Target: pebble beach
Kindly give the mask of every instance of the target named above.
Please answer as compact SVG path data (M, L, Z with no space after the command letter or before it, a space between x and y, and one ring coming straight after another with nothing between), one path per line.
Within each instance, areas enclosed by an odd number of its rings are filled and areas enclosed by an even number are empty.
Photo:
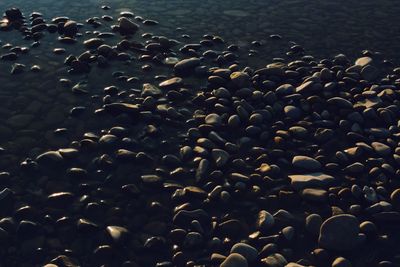
M197 1L160 0L150 1L48 1L7 0L0 3L0 245L0 267L326 267L400 267L400 59L398 52L400 25L391 20L400 12L394 1L305 1L301 0Z

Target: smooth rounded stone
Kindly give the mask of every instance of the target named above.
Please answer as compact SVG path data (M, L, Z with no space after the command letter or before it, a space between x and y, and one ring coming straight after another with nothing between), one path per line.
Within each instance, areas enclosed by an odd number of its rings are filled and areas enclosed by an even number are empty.
M228 161L230 156L229 153L224 150L220 149L212 149L212 156L214 160L217 167L221 167L225 165Z
M48 151L44 153L37 156L36 160L38 163L40 165L44 167L51 167L58 166L64 162L64 158L63 157L59 151Z
M204 240L203 236L200 233L196 232L189 232L185 237L183 244L184 247L188 249L193 249L197 248L203 244Z
M315 82L311 80L306 82L305 82L295 88L295 92L298 93L307 93L311 92L315 90Z
M219 115L215 113L210 113L212 114L208 114L205 118L205 123L208 124L212 125L217 127L222 125L222 120L220 116L221 115Z
M144 83L142 87L142 91L141 95L142 97L153 96L158 96L162 95L162 91L156 86L149 83Z
M242 182L248 182L250 180L249 176L243 175L245 174L235 173L231 173L230 176L231 180L237 182L237 181Z
M372 142L371 145L374 150L378 155L383 157L388 156L392 153L391 148L385 144L378 142Z
M109 236L115 243L119 244L125 241L126 240L128 235L129 235L129 231L124 227L118 226L107 226L106 231Z
M285 267L305 267L307 266L299 264L297 263L292 262L288 263Z
M322 203L327 202L328 198L328 193L326 190L320 189L311 188L307 188L303 190L302 189L301 196L306 200L308 200Z
M333 267L352 267L352 265L350 261L342 257L338 257L333 261L332 266Z
M189 74L194 71L194 69L200 65L200 59L195 57L190 58L186 59L180 61L174 65L174 70L177 75Z
M312 171L321 169L321 167L322 167L320 162L310 157L306 156L295 156L294 158L293 156L292 163L294 167L297 167L303 169Z
M237 253L241 255L246 258L246 260L250 263L256 260L258 255L258 253L257 249L252 246L245 243L236 243L236 244L232 246L230 253L230 254Z
M288 129L289 131L294 137L299 138L306 138L308 135L308 130L306 128L299 126L293 126Z
M65 35L70 37L74 37L78 31L78 26L77 22L76 22L72 20L68 20L68 21L64 23L63 30Z
M8 20L11 21L16 21L21 20L23 19L23 15L21 11L17 8L13 7L13 8L8 9L5 11L5 15Z
M13 75L23 73L25 69L26 66L23 64L18 63L14 63L11 68L10 74L11 73Z
M56 192L58 193L54 193L48 196L47 199L50 205L57 207L65 207L71 205L71 202L72 204L74 198L74 194L70 192Z
M79 266L79 264L75 258L69 257L65 255L60 255L50 261L52 263L47 265L61 266L75 267ZM46 264L45 266L47 266Z
M391 194L390 197L391 203L395 208L400 209L400 188L395 189Z
M288 263L284 256L278 253L275 253L261 260L261 261L263 265L261 266L272 267L285 267Z
M373 61L374 60L370 57L360 57L362 58L358 58L355 62L355 66L356 65L363 67L372 63Z
M361 71L361 77L367 81L373 81L377 79L379 75L379 71L378 68L375 67L370 65L366 65L368 66L363 67Z
M182 86L183 84L183 79L179 77L174 77L160 83L159 86L162 89L168 89L166 90L172 89L176 89Z
M241 122L240 118L239 116L235 114L236 115L231 115L228 120L228 126L230 126L232 128L236 128L240 126Z
M335 178L329 175L322 173L318 172L316 173L305 174L295 175L289 175L290 181L291 179L291 184L294 189L299 190L306 188L310 188L314 187L325 188L335 181Z
M272 214L265 210L260 210L257 216L256 225L257 229L261 231L267 231L274 226L275 222L275 220Z
M280 85L277 89L276 87L275 93L278 95L282 95L282 96L286 95L290 95L290 94L294 93L295 89L295 87L293 85L289 84L284 84Z
M363 164L359 162L355 162L355 163L349 165L344 168L345 173L346 172L353 173L362 173L365 169L365 168L364 164Z
M119 138L114 135L110 134L106 134L102 136L101 136L99 140L99 144L106 145L111 145L115 144L118 140L118 139Z
M290 105L284 107L284 111L286 116L294 120L296 120L300 119L302 114L301 110L297 107Z
M14 52L9 52L11 53L7 53L0 56L1 61L2 60L5 60L12 61L17 59L18 58L18 54Z
M248 263L245 257L244 257L240 254L236 253L232 253L218 266L223 267L248 267Z
M243 72L234 72L230 74L230 77L232 85L237 88L241 88L246 87L250 85L250 77L247 73Z
M377 227L373 222L369 221L365 221L360 224L360 231L367 235L370 234L375 234L377 231Z
M119 27L120 33L124 35L135 34L139 29L139 25L133 22L133 21L126 17L121 17L118 19L119 23Z
M100 46L104 44L104 39L98 38L90 38L92 39L85 40L83 43L86 48L92 49L96 49Z
M324 248L329 249L340 251L345 251L354 249L360 242L359 237L359 224L358 220L355 216L347 214L341 214L339 215L335 215L329 218L323 222L320 229L320 233L318 241L320 246Z
M161 184L163 180L162 177L161 177L157 175L142 175L141 178L142 182L149 185L159 185Z
M328 105L329 104L334 105L340 108L347 109L353 109L353 104L348 100L341 97L333 97L327 100Z
M294 227L290 226L288 226L282 229L282 234L285 238L285 239L289 241L293 239L295 232L295 231Z
M305 226L307 231L313 235L316 236L319 234L319 231L322 224L323 223L322 218L319 214L311 214L306 217Z

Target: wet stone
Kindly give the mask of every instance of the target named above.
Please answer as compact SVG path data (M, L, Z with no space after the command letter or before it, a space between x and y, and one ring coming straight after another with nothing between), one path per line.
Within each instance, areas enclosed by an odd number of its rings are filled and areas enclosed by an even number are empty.
M341 251L351 250L355 248L359 243L359 224L358 220L355 216L347 214L333 216L324 221L320 229L319 239L318 241L320 246L329 249Z
M122 17L118 19L119 23L119 29L121 34L126 35L132 34L136 33L139 29L139 25L135 23L130 19L126 17Z
M318 170L321 168L321 164L316 160L312 158L305 156L295 156L292 161L293 166L307 170Z
M220 267L247 267L249 266L247 261L246 258L241 255L237 253L231 253L220 265Z
M326 174L320 173L309 173L311 174L297 175L289 175L291 182L292 187L296 189L302 189L306 187L326 187L330 184L335 181L334 177L331 176Z
M242 255L249 263L253 262L257 259L258 253L257 249L256 249L250 245L243 243L235 243L237 244L233 245L230 252L231 254L236 253Z

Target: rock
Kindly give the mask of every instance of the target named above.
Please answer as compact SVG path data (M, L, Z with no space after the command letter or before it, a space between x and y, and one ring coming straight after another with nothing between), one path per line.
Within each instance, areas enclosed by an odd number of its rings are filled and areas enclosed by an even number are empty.
M267 231L274 226L275 222L275 220L273 216L268 212L264 210L262 210L258 213L257 217L256 224L257 229L263 232Z
M316 160L310 157L304 156L295 156L292 161L293 166L307 170L311 170L311 171L315 170L319 170L321 168L321 164Z
M382 143L378 142L372 142L371 145L372 147L379 156L385 157L390 155L391 153L391 148L388 146Z
M333 267L352 267L352 265L350 261L342 257L338 257L333 261L332 266Z
M186 59L180 61L174 65L174 70L177 75L187 75L193 72L196 67L200 65L200 59L195 57L190 58Z
M353 109L353 105L349 100L339 97L333 97L327 100L328 105L329 104L337 106L338 108L345 109Z
M15 63L12 65L11 72L9 72L13 75L15 74L19 74L24 72L26 66L23 64L17 63Z
M183 79L179 77L174 77L160 83L159 86L161 89L165 89L167 90L180 88L183 84Z
M59 192L49 195L47 199L49 204L52 206L59 208L64 208L71 205L73 201L74 197L74 194L70 192Z
M261 260L261 261L263 264L263 266L270 267L284 267L288 264L286 259L285 258L285 257L278 253L275 253L271 255Z
M58 266L76 267L80 266L80 264L74 259L65 255L60 255L55 258L51 260L51 264L48 264L44 266L50 265L48 266L54 267L51 265Z
M294 120L299 120L302 114L301 110L297 107L290 105L284 107L284 111L286 116Z
M231 81L232 85L236 88L242 88L246 87L250 85L250 77L247 73L243 72L233 72L230 76Z
M126 35L135 34L139 29L139 25L135 23L131 20L130 19L125 17L121 17L120 19L119 17L119 28L120 32L122 35Z
M205 118L205 123L208 124L212 125L217 127L222 125L222 121L221 117L218 114L214 113L210 113L212 114L208 114Z
M220 265L220 267L248 267L248 263L245 257L237 253L231 253Z
M306 200L313 201L322 203L327 202L328 198L328 193L327 191L322 189L307 188L303 190L302 189L301 196Z
M232 246L230 253L233 254L233 253L237 253L241 255L246 258L246 259L249 263L253 262L257 259L258 253L257 249L245 243L236 243L236 244Z
M142 94L141 92L142 97L153 96L158 96L162 95L162 91L157 87L154 85L148 83L144 83L143 85Z
M322 217L318 214L311 214L306 217L306 219L305 226L307 231L311 234L315 236L317 236L319 233L320 228L322 224Z
M281 85L275 90L276 94L281 95L288 95L292 94L295 90L294 86L290 84L283 84Z
M86 48L92 49L96 49L100 46L104 44L104 39L98 38L90 38L92 39L85 40L84 43L83 43Z
M22 20L23 18L22 12L17 8L11 8L5 11L5 15L8 20L13 22L14 21Z
M228 161L230 156L229 155L227 152L221 149L213 149L212 152L212 156L214 160L217 167L221 167L225 165Z
M325 188L335 181L335 178L329 175L318 172L317 173L313 173L296 175L289 175L290 181L291 179L291 184L294 189L299 190L306 188L315 187L320 187Z
M391 203L395 208L400 209L400 188L395 189L391 194L390 197Z
M375 67L370 65L366 65L368 66L363 67L361 71L361 77L367 81L372 81L376 80L379 76L379 70Z
M78 31L78 26L76 22L72 20L69 20L65 22L63 27L64 33L64 35L71 37L74 37Z
M58 166L64 162L64 159L59 151L48 151L44 153L39 155L36 159L39 165L45 168L50 168L56 166Z
M104 105L104 109L114 115L119 115L123 113L129 114L132 115L138 115L140 110L138 105L137 104L123 103L110 103L112 104L108 104Z
M129 233L129 232L125 227L117 226L107 226L106 230L110 238L112 239L114 243L119 244L123 243L126 240Z
M358 220L355 216L347 214L342 214L338 215L335 215L331 217L324 221L320 229L320 233L318 242L320 246L324 248L329 249L340 251L345 251L354 249L359 243L359 224Z
M360 57L362 58L358 58L355 62L355 66L356 65L363 67L372 63L373 62L372 58L368 57Z
M313 81L308 81L306 82L305 82L297 87L296 86L295 92L298 93L307 93L311 92L315 90L315 82Z

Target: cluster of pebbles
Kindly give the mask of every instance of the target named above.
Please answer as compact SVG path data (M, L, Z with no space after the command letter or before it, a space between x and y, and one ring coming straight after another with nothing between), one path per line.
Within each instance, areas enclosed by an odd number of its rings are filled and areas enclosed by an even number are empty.
M99 104L91 111L95 122L103 128L96 131L89 131L66 146L41 152L22 161L13 171L0 173L0 234L2 266L155 266L286 267L319 266L326 267L371 266L400 266L400 143L399 104L400 68L396 68L379 54L367 50L353 63L342 53L331 59L318 60L307 54L301 46L293 45L287 53L287 58L276 58L262 69L240 65L240 47L226 43L220 36L206 35L200 42L184 44L174 39L142 32L142 27L158 25L157 21L145 19L123 11L118 19L106 15L101 18L89 18L84 25L64 17L53 18L49 24L40 13L32 13L28 21L18 8L7 9L0 25L2 31L19 30L25 40L33 40L32 48L10 47L10 51L1 55L1 60L16 62L19 57L28 57L30 49L39 49L43 35L57 34L59 43L84 47L85 51L78 55L66 55L64 63L70 76L87 75L96 68L110 69L110 80L114 78L125 83L129 90L113 85L95 91L92 84L83 81L75 84L68 78L59 80L73 94ZM160 72L150 82L111 70L115 61L126 62L127 67L140 69L144 73ZM10 78L24 79L25 65L13 62ZM97 37L84 38L84 27L93 27ZM73 108L71 116L79 116L87 107L82 106ZM60 127L55 133L62 136L68 130ZM270 40L280 39L280 35L271 35ZM58 49L53 52L63 54L66 50ZM109 29L105 22L115 22ZM39 65L31 70L40 71Z

